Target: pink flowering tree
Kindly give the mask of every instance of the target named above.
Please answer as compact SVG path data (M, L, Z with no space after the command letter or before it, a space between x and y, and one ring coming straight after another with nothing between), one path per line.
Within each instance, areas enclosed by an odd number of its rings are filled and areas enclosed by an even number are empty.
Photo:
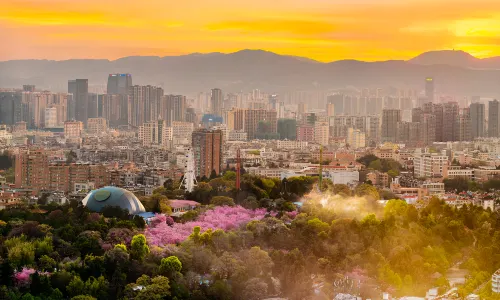
M151 226L146 229L145 234L149 244L162 247L169 244L175 244L186 240L192 232L194 227L199 226L203 232L209 229L215 230L219 229L226 230L236 229L245 224L253 220L260 220L266 216L266 209L260 209L254 210L246 209L240 206L220 206L205 212L198 217L196 221L184 223L175 223L169 226L164 218L159 216L161 219L160 223L152 219Z
M16 285L19 286L28 286L30 283L30 275L31 275L36 272L34 269L30 268L23 268L22 270L14 273L14 280Z

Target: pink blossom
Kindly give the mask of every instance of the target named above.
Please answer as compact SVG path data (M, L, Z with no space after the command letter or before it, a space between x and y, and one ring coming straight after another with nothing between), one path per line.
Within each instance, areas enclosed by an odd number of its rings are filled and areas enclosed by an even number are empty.
M290 219L296 219L294 218L298 215L298 211L291 211L293 212L288 212L287 214Z
M36 272L34 269L30 268L23 268L21 271L17 272L14 273L14 279L17 286L25 286L29 285L30 281L30 275Z
M149 245L164 246L181 242L188 238L192 232L194 227L199 226L203 232L209 229L218 230L216 229L229 230L236 229L245 224L253 220L260 220L266 216L266 209L260 209L254 210L246 209L240 206L228 207L230 206L219 206L207 211L199 216L196 221L184 223L174 223L171 227L165 222L150 222L156 225L147 228L145 232Z

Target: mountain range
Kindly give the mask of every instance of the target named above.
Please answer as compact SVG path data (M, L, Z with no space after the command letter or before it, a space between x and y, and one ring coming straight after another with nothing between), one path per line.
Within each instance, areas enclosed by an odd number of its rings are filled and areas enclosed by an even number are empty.
M17 60L0 62L0 88L18 88L25 84L34 84L39 88L55 91L66 91L68 79L87 78L90 85L105 85L109 73L131 73L135 84L147 84L163 86L167 93L182 93L187 94L205 91L218 87L228 92L247 91L258 88L267 92L282 92L302 90L329 91L348 87L363 88L389 87L424 89L424 77L434 77L436 89L439 93L467 96L475 95L497 97L500 93L500 57L479 59L465 52L452 50L427 52L409 60L394 60L374 62L366 62L354 60L343 60L325 63L302 57L281 55L261 50L243 50L231 54L215 53L204 54L196 53L187 55L159 57L151 56L131 56L111 61L103 59L77 59L61 61L45 60Z

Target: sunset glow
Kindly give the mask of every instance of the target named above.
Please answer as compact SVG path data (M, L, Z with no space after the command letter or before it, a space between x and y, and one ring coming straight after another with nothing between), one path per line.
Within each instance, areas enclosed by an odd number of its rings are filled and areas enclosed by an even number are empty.
M214 0L210 1L192 0L181 1L161 0L129 1L107 0L3 0L0 12L0 60L37 58L42 59L101 58L113 59L133 55L177 55L198 52L232 52L244 49L263 49L282 54L302 56L322 61L330 61L349 58L371 61L393 59L407 59L429 50L460 49L479 57L500 55L498 39L500 31L500 1L486 0L432 0L386 0L382 1L368 0L343 1L339 0L276 0L272 1L256 0Z

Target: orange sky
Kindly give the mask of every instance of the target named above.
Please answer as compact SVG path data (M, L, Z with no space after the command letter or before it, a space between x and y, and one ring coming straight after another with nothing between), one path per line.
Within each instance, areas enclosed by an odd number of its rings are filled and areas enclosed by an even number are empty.
M0 60L35 58L60 59L79 58L105 58L112 59L132 55L175 55L196 52L232 52L244 49L262 49L284 54L303 56L322 61L329 61L348 58L364 60L408 59L425 51L444 49L460 49L479 57L500 55L500 0L175 0L0 0Z

